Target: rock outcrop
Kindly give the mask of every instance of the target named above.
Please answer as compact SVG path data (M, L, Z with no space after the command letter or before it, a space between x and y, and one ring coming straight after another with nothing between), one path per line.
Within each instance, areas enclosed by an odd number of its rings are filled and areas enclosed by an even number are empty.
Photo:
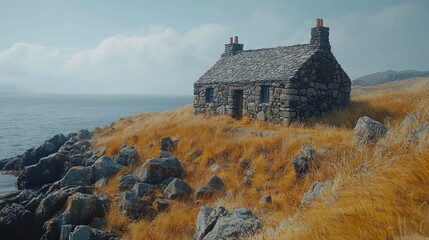
M65 155L60 153L56 153L41 159L37 164L26 167L18 177L17 182L18 189L34 188L38 188L48 183L52 183L61 179L64 173L65 163L70 159Z

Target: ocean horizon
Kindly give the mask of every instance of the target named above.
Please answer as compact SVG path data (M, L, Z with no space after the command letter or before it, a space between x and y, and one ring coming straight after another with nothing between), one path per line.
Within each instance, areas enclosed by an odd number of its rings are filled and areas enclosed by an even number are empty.
M175 109L192 103L193 96L153 95L121 94L50 94L28 93L4 93L0 95L0 159L12 157L20 154L32 147L37 147L44 141L57 134L61 133L65 135L83 129L87 129L91 131L97 127L107 126L120 119L129 117L142 112L157 112ZM0 175L0 195L8 193L14 188L15 181L14 177Z

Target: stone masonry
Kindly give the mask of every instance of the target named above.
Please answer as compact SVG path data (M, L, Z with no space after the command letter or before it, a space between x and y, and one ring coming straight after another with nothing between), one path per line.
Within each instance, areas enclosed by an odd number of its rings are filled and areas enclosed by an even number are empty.
M335 108L346 107L349 103L351 81L333 55L329 41L329 28L323 26L323 20L318 19L316 27L311 29L311 39L309 44L251 50L243 50L243 44L238 44L238 38L230 39L230 43L225 45L225 51L215 65L206 72L199 80L194 83L194 114L218 115L225 114L238 118L245 116L255 119L276 123L288 124L295 121L304 121L310 117L322 115Z

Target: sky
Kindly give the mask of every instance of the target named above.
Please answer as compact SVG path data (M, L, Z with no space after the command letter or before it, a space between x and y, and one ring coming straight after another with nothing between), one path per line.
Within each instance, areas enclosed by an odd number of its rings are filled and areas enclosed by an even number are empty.
M377 71L414 69L429 71L429 13L429 1L423 0L400 1L396 0L326 0L322 1L296 0L261 1L253 0L209 0L181 1L81 0L67 1L63 0L13 1L0 0L0 92L75 93L122 94L192 95L193 83L219 59L230 36L238 36L245 49L252 49L308 43L310 38L310 29L315 26L315 18L323 18L325 26L330 27L330 40L334 54L351 79Z

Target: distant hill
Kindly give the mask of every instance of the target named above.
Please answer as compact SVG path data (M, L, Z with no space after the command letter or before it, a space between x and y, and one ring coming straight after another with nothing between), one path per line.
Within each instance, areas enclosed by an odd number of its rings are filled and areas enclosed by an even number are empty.
M409 79L409 78L422 77L428 77L429 75L429 71L406 70L397 72L398 71L389 70L384 72L379 72L363 76L352 81L352 85L372 86L389 82L393 81Z

